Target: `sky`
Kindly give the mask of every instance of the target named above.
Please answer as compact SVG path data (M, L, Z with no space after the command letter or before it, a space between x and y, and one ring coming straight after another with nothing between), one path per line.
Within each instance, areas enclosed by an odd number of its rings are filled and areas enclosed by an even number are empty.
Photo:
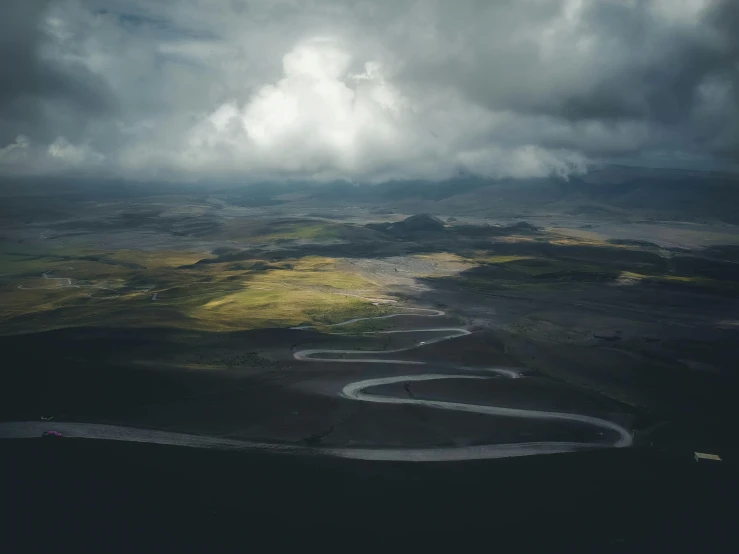
M444 179L460 174L521 178L577 175L604 161L658 167L724 168L739 163L739 2L731 0L183 0L5 0L0 7L0 175L79 176L190 182L229 179L241 182L281 179L369 182L409 179Z

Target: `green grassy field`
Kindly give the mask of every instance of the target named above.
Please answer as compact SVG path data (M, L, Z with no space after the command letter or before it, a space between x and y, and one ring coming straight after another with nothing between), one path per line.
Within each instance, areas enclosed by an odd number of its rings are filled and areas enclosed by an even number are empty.
M357 275L340 270L336 261L330 258L310 257L271 263L256 260L252 262L192 265L203 257L203 253L183 251L144 251L121 250L112 252L49 252L23 256L5 252L0 260L3 272L0 284L0 300L4 308L0 318L0 331L6 334L67 327L100 325L115 326L167 326L186 329L219 330L241 330L275 326L291 326L303 323L328 324L351 318L385 313L384 309L353 295L379 293L378 285ZM151 300L156 291L157 299Z
M213 255L209 252L193 250L109 250L49 246L45 248L5 243L0 249L0 333L9 334L79 326L166 326L180 329L225 331L313 324L319 327L358 317L369 317L391 313L393 308L375 305L367 299L386 295L384 286L363 276L349 264L333 258L313 255L280 260L250 259L217 263L196 263ZM416 255L420 262L415 277L426 279L449 279L476 290L539 289L562 283L593 283L601 286L637 283L698 289L733 294L739 290L731 267L704 259L682 257L680 264L635 245L616 246L586 239L548 235L536 239L504 237L491 242L489 248L451 252L444 251ZM342 226L312 221L278 222L271 231L270 241L281 235L306 238L327 237ZM391 328L391 321L359 323L342 331L357 333ZM434 272L436 266L454 269L445 277Z

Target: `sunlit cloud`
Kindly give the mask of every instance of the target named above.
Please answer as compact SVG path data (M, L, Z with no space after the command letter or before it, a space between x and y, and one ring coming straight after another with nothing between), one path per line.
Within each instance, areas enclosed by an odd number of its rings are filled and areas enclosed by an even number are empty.
M498 121L494 114L483 114L457 99L431 94L418 98L407 95L393 84L382 63L376 60L362 61L362 71L353 73L350 68L355 59L348 47L335 38L318 37L298 43L282 59L283 77L274 83L262 85L242 106L234 100L223 103L193 128L188 140L188 148L179 159L190 170L219 167L248 172L294 174L307 176L377 180L397 176L443 178L462 170L484 175L530 177L554 173L565 176L585 168L585 158L568 152L558 152L528 145L513 148L491 144L481 148L470 148L469 143L494 132Z
M441 179L464 172L493 177L568 176L586 171L590 162L652 157L655 163L692 159L705 166L735 159L739 149L738 42L730 23L739 12L732 0L565 1L373 3L327 0L302 3L261 0L220 3L198 0L181 3L152 3L141 0L61 0L53 3L11 3L0 27L14 55L0 57L0 174L85 170L90 174L177 181L219 178L241 181L279 179L380 181L402 179Z

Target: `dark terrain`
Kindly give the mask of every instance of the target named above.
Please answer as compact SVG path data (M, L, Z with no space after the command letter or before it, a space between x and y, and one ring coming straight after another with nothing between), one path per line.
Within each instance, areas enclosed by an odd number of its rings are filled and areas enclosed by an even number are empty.
M513 367L528 378L514 383L414 383L412 391L420 396L566 410L568 406L616 421L634 430L636 445L666 444L718 450L732 445L739 299L738 235L726 207L737 193L736 178L726 175L611 167L569 181L493 182L464 176L450 182L371 186L318 185L292 200L290 185L215 188L113 185L92 188L83 182L48 190L42 181L4 188L4 292L9 308L0 341L8 362L2 376L0 413L5 421L53 416L65 420L122 424L290 443L455 445L514 440L517 432L536 437L526 424L517 431L486 431L488 416L400 406L360 405L336 396L352 376L367 378L410 373L459 371L455 368ZM293 351L314 349L408 349L394 354L373 353L375 359L423 361L425 368L366 362L340 364L293 359ZM394 319L369 321L333 330L325 323L392 313L394 305L345 304L354 296L393 298L397 306L443 309L447 315L436 320L408 313ZM421 330L461 326L473 334L423 345L440 334ZM297 301L293 322L319 324L316 330L291 330L280 309ZM257 295L275 286L293 295L266 305ZM229 312L204 312L206 307L242 290L257 297L228 297ZM327 260L318 273L304 273L314 260ZM63 289L65 270L80 288ZM343 302L328 312L321 303L334 298ZM672 201L656 204L668 186ZM107 287L84 297L85 286ZM262 319L234 320L239 313ZM56 297L66 290L79 296ZM592 398L575 402L572 394Z
M284 528L321 544L325 517L338 518L337 528L364 535L384 526L394 541L428 538L424 529L449 523L450 533L487 527L491 517L513 542L536 526L556 540L568 512L559 513L556 499L571 494L596 507L581 524L583 547L607 540L655 544L671 521L685 521L689 504L703 501L706 473L690 459L694 451L717 453L734 468L739 314L739 231L734 211L739 189L733 176L613 167L570 181L493 182L462 177L451 182L356 187L339 183L302 188L286 185L220 188L75 184L50 191L42 181L3 189L0 345L5 361L0 377L0 437L31 437L55 426L71 438L54 444L10 441L9 473L27 465L42 476L54 471L33 457L52 447L64 473L90 471L92 482L111 480L110 458L119 447L134 467L121 483L154 480L169 466L179 468L158 485L167 500L152 511L171 511L166 526L203 519L207 526L233 526L246 517L261 529ZM185 434L244 449L278 447L295 452L292 456L252 452L197 452L179 467L179 448L148 444L118 446L88 439L165 436ZM539 457L418 464L411 474L406 460L494 457L529 444L584 452ZM377 498L392 488L405 500L377 515ZM367 386L359 399L344 394L353 382L394 378L394 382ZM538 496L536 514L517 494L524 481ZM714 482L712 487L710 527L723 517ZM213 470L214 464L243 464L249 477ZM22 514L36 513L17 487L11 492ZM346 499L340 491L362 474L358 498ZM325 516L314 522L305 503L317 498ZM71 470L76 448L85 449L88 464ZM328 473L342 477L332 490L317 485ZM491 495L499 500L489 511L471 508ZM287 490L302 499L287 507L277 500ZM435 507L469 503L456 517ZM237 508L226 488L252 497ZM335 513L335 503L353 502L352 515ZM28 498L56 506L42 488ZM437 481L434 499L422 488L425 478ZM184 496L175 480L182 478L195 493ZM94 484L80 498L97 503ZM130 517L135 492L120 507ZM484 413L485 407L501 408L503 415ZM653 529L643 520L658 511ZM106 494L126 496L118 484ZM613 445L632 448L593 452ZM675 193L663 203L667 186ZM410 513L407 527L397 520Z
M4 505L12 506L3 520L2 545L10 551L56 550L61 545L74 545L78 550L137 551L263 550L314 547L327 552L364 551L408 552L421 548L432 551L472 551L486 544L509 551L562 552L640 552L702 550L731 553L736 538L733 523L737 507L736 466L702 466L685 453L659 449L629 449L488 461L424 464L382 463L250 453L227 453L213 450L105 441L35 439L9 442L0 463L3 473L14 476L0 485Z

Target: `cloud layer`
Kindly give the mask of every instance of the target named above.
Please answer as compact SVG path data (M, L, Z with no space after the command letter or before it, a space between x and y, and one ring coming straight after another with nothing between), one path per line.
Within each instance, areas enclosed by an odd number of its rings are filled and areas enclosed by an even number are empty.
M243 181L280 178L373 181L409 178L441 179L462 172L493 176L530 177L583 172L590 161L628 160L653 164L722 167L739 161L739 4L731 0L546 0L369 2L361 0L189 0L185 2L129 0L58 0L52 3L17 1L0 7L0 111L0 173L112 175L135 179L191 180L228 179Z

